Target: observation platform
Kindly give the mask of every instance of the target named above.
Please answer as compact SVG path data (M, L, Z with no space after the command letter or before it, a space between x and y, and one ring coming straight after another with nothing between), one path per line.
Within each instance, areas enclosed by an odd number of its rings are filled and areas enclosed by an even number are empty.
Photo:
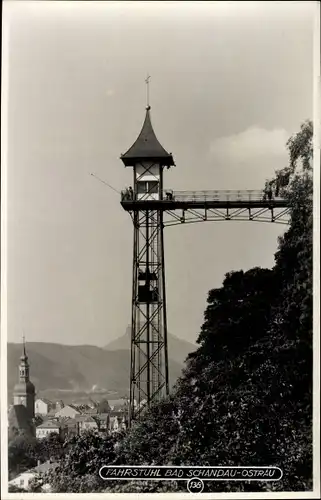
M126 211L141 210L170 210L183 209L226 208L269 208L273 207L278 208L285 208L289 205L287 200L273 195L269 197L264 190L216 190L194 191L179 191L165 190L163 193L163 199L155 199L155 194L141 194L137 196L131 195L126 191L121 191L121 205Z
M262 190L216 190L194 191L179 191L165 190L162 194L162 199L157 199L159 194L147 193L141 193L136 196L127 190L121 193L121 204L124 209L131 214L132 218L134 213L141 212L147 217L148 211L162 211L164 215L163 226L170 226L179 224L206 221L249 221L272 222L283 224L288 224L290 220L290 207L287 199L277 196L273 193ZM144 222L144 217L139 220Z

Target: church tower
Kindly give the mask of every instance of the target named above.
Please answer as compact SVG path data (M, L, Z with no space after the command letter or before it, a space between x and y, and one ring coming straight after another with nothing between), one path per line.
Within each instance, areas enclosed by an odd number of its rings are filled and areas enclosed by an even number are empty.
M28 357L26 353L25 340L23 338L23 352L20 358L19 371L19 382L15 385L13 394L14 398L14 405L22 405L26 407L28 414L30 418L34 418L35 389L34 385L32 383L29 378L29 368Z

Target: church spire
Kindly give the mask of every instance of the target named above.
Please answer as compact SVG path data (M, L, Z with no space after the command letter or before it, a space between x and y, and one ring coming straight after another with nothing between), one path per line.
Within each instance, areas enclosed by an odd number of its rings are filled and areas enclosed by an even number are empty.
M21 354L20 360L26 362L24 363L28 364L28 357L26 351L26 347L25 336L23 333L22 342L22 356Z

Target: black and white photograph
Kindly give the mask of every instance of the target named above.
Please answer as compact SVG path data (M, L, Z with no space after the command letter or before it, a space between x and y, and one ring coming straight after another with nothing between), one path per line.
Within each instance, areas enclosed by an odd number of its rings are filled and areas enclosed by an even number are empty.
M316 1L58 1L4 0L2 9L1 186L1 496L6 500L79 497L124 498L320 498L320 382L319 299L320 245L320 3Z

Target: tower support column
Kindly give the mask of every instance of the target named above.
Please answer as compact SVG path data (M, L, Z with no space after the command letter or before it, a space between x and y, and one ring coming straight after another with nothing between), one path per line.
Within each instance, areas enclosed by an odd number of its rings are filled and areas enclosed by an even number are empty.
M130 390L130 423L139 417L141 413L153 403L158 401L169 393L167 331L165 285L164 250L162 212L158 210L135 210L133 214L134 230L133 277L132 312L131 355Z

